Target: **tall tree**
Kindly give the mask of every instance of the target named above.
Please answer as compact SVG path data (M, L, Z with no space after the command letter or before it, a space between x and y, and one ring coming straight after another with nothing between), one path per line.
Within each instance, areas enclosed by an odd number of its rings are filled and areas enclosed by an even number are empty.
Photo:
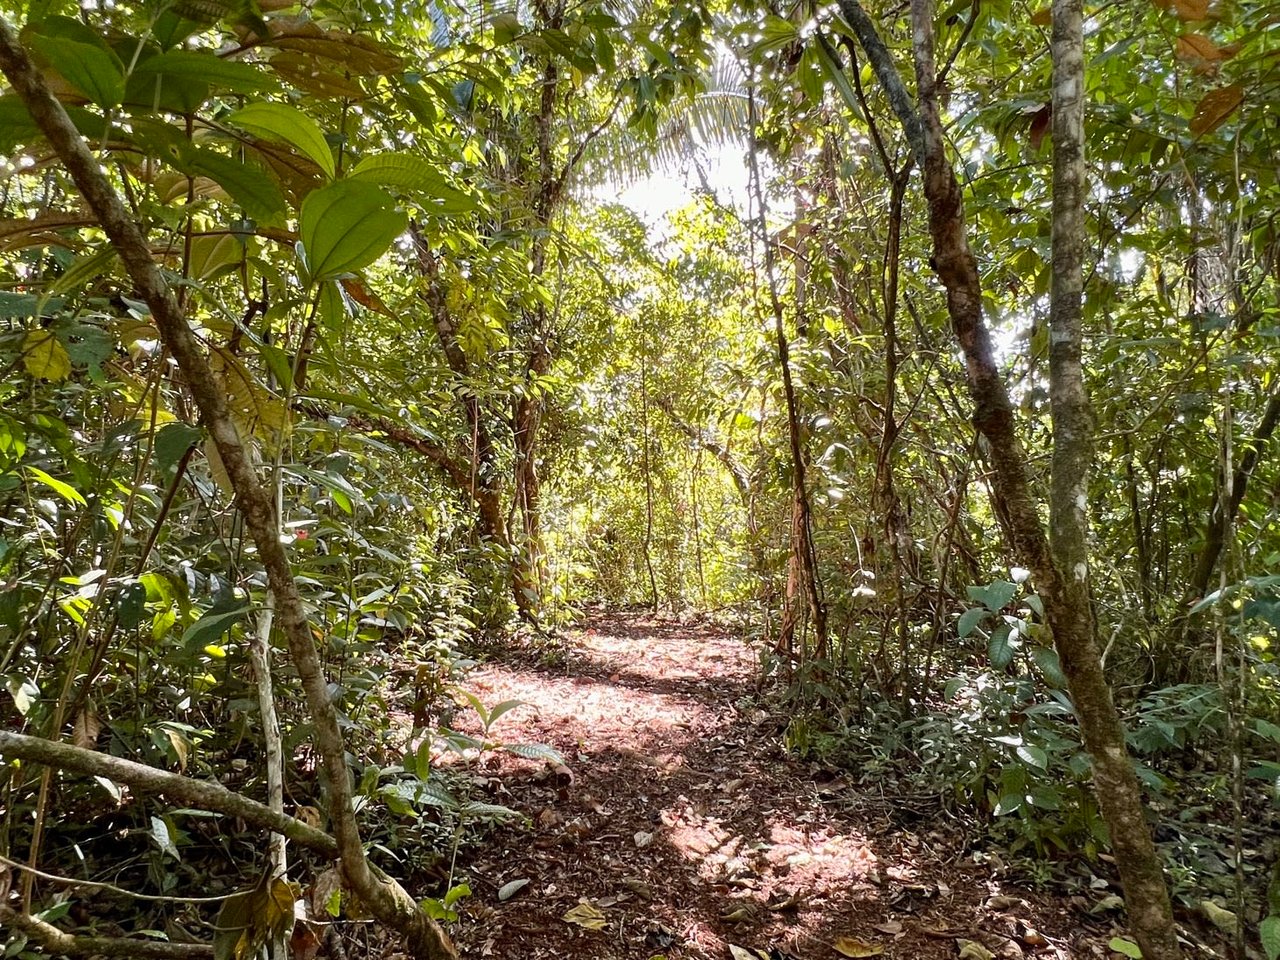
M1054 0L1054 103L1061 98L1063 115L1054 117L1055 134L1061 128L1064 143L1055 143L1053 350L1055 470L1051 503L1053 545L1042 524L1028 476L1027 457L1017 433L1014 413L983 314L981 280L967 234L962 191L947 151L940 109L932 0L911 0L911 18L918 107L913 103L887 47L858 0L841 0L839 7L867 55L917 155L922 172L935 270L946 291L948 315L965 359L975 426L989 443L993 490L1008 525L1013 555L1031 569L1075 705L1085 743L1091 757L1097 795L1110 830L1135 935L1146 956L1174 959L1180 954L1163 876L1146 821L1140 788L1102 664L1089 597L1086 541L1087 473L1092 432L1080 361L1080 311L1084 168L1082 123L1083 59L1078 0Z

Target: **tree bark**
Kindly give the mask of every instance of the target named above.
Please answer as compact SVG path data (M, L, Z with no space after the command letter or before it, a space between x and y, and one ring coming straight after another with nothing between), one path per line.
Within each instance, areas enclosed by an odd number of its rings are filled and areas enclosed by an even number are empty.
M968 242L961 189L948 156L938 104L932 0L911 0L913 47L919 111L915 109L882 40L857 0L839 0L839 7L861 43L919 160L928 213L934 268L945 289L949 318L964 356L975 427L987 439L993 493L1006 524L1012 554L1031 569L1073 698L1084 742L1092 760L1096 793L1111 836L1134 934L1146 957L1171 960L1181 957L1162 871L1145 819L1141 793L1100 658L1088 589L1087 562L1061 569L1041 521L1028 476L1027 457L1019 439L1007 387L996 364L990 334L982 314L982 293L977 263ZM1058 343L1059 416L1074 429L1073 446L1061 459L1080 456L1078 418L1089 410L1070 389L1071 378L1079 376L1079 344ZM1054 0L1055 79L1064 66L1055 61L1066 56L1068 69L1083 70L1079 0ZM1067 473L1054 479L1054 491L1070 491L1063 545L1070 544L1071 524L1082 525L1088 501L1081 484L1088 477L1086 463L1064 463ZM1054 83L1054 97L1083 98L1083 75L1073 83ZM1083 103L1063 102L1067 118L1058 122L1079 124ZM1058 196L1055 202L1080 204L1083 194ZM1076 281L1075 325L1078 332L1080 281ZM1055 510L1055 531L1065 519ZM1081 136L1064 127L1064 137Z
M351 780L336 706L331 698L307 614L279 534L279 522L271 496L259 480L230 413L225 388L215 376L205 354L150 251L143 233L104 175L102 169L5 19L0 21L0 67L67 170L122 261L139 295L147 303L161 339L176 361L226 469L238 505L267 574L281 629L300 679L311 714L316 748L330 782L330 812L345 879L375 917L400 932L411 954L429 958L457 958L457 954L444 931L422 911L401 885L376 873L366 858L354 812Z
M1124 889L1131 928L1146 958L1174 958L1180 955L1168 892L1146 819L1141 789L1127 751L1124 732L1101 663L1089 580L1088 483L1094 443L1094 423L1084 378L1082 324L1084 273L1086 172L1084 125L1085 62L1082 0L1053 0L1051 37L1053 170L1051 242L1052 256L1050 323L1050 402L1052 425L1052 463L1050 505L1050 552L1057 579L1053 610L1045 606L1093 765L1095 782Z
M68 957L120 957L144 960L212 960L214 953L211 945L191 943L170 943L120 937L79 936L67 933L46 922L0 905L0 922L38 943L52 955Z
M214 783L195 779L139 763L48 739L0 730L0 755L87 776L98 776L130 786L136 792L163 796L189 807L217 812L243 820L250 825L281 834L302 846L332 858L339 856L338 844L333 837L300 821Z

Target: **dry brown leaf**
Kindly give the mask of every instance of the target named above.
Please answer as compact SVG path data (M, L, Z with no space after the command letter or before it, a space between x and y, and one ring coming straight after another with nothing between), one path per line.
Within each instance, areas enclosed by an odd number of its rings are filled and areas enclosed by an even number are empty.
M1239 84L1233 84L1207 92L1197 104L1190 125L1190 130L1193 135L1199 137L1211 132L1221 126L1241 104L1244 98L1244 88Z
M73 744L78 748L91 750L95 749L101 730L101 725L96 704L90 700L81 709L76 716L73 726Z
M1224 58L1224 54L1214 42L1201 34L1187 33L1179 37L1176 46L1176 53L1179 58L1192 61L1204 61L1213 62Z
M1050 130L1052 115L1050 104L1045 104L1032 118L1028 132L1030 144L1034 150L1039 150L1043 141Z
M882 945L864 941L851 937L841 937L832 945L835 952L841 956L849 958L867 958L883 955L884 949Z
M1029 20L1033 25L1042 26L1049 26L1052 21L1052 9L1049 7L1045 7L1034 12Z
M1209 0L1171 0L1172 9L1180 19L1191 21L1205 20L1208 16L1209 8Z

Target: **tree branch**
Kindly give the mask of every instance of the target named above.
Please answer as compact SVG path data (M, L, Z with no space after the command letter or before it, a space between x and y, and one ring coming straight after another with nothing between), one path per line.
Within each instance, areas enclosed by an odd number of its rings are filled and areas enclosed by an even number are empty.
M239 818L254 826L282 834L297 843L332 858L338 857L338 846L333 837L294 818L273 812L266 806L214 783L186 777L133 761L38 737L0 730L0 755L87 776L100 776L112 781L126 784L137 792L163 796L189 807L212 811Z
M66 933L46 922L0 905L0 921L38 943L53 955L71 957L111 957L140 958L144 960L209 960L214 957L213 947L207 944L162 942L130 938L79 936Z

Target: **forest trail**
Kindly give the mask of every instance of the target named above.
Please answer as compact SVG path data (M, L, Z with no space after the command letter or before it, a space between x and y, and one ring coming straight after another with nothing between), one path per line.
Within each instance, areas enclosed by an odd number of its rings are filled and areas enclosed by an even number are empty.
M555 658L513 653L475 669L467 685L488 705L515 698L530 705L506 714L493 729L502 741L550 744L563 754L571 773L495 754L482 771L484 799L513 806L533 820L500 828L458 865L474 894L455 932L464 956L503 960L651 958L745 958L730 945L775 960L867 956L938 958L962 956L963 940L980 941L996 958L1106 956L1104 929L1081 930L1069 904L1009 887L991 878L992 868L964 857L962 833L954 823L920 821L904 829L893 797L872 796L829 768L798 762L783 752L779 732L786 719L755 705L753 656L747 646L716 627L675 623L636 614L610 614L569 633ZM505 903L498 891L517 879L529 882Z

